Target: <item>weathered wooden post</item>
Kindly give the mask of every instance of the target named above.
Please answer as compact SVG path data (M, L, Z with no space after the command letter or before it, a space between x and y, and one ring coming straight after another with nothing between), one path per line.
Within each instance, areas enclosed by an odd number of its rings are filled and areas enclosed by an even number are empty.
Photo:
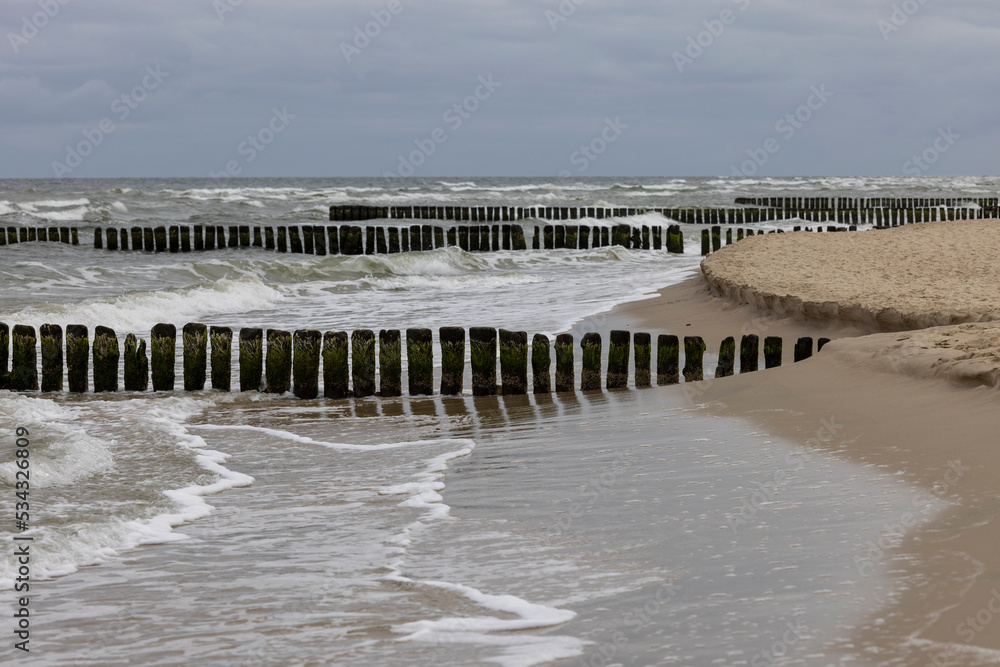
M826 344L830 342L830 338L819 338L817 342L817 352L821 351Z
M247 225L240 225L238 228L239 247L247 248L251 246L251 238L250 227Z
M211 351L211 378L212 388L227 392L231 390L231 373L232 343L233 333L231 328L226 327L210 326L209 336Z
M239 350L240 391L260 391L263 372L263 331L259 328L244 328L240 329Z
M277 242L277 253L288 253L287 228L283 226L279 226L276 228Z
M379 330L379 361L380 393L382 397L397 397L402 395L401 371L402 367L401 354L402 350L401 341L401 335L399 330Z
M439 331L440 340L442 373L440 391L442 395L457 395L462 393L464 381L465 346L465 329L460 327L442 327Z
M176 327L172 324L160 323L151 328L151 359L152 383L154 391L170 391L174 390L175 369Z
M554 227L551 225L545 225L543 229L544 243L544 249L554 249Z
M513 225L511 231L512 249L516 251L522 251L527 249L527 244L523 228L519 225Z
M607 389L626 388L628 383L628 372L631 349L631 336L629 331L615 330L610 332L609 349L606 384Z
M406 331L407 356L408 364L408 384L409 394L412 396L433 394L433 350L432 333L430 329L420 328L412 328Z
M485 327L474 327L469 329L473 390L473 396L496 396L496 374L497 334L496 329Z
M355 397L360 398L374 395L376 391L375 378L376 366L375 336L374 331L366 329L352 331L351 337L352 359L352 379Z
M400 252L399 228L393 227L388 230L388 253L393 254Z
M89 347L89 336L87 327L82 325L67 325L66 330L66 352L68 389L72 393L85 393L88 389Z
M302 254L303 250L302 239L301 239L298 226L291 226L288 228L289 236L289 243L291 252L295 254Z
M77 246L79 245L79 235L78 228L72 227L70 230L71 237L71 241L72 245ZM65 241L68 242L70 241Z
M337 399L344 398L348 395L349 387L349 368L348 335L343 331L329 331L324 334L323 351L324 397Z
M601 365L602 343L600 333L586 333L581 341L582 365L580 391L600 390L602 385L601 380Z
M216 230L214 225L207 225L205 228L205 250L212 250L216 248ZM151 236L145 236L146 246L146 250L148 251L152 250L149 243ZM222 247L223 243L219 245Z
M781 366L782 360L782 337L771 336L765 338L764 347L765 369L767 369Z
M551 392L551 356L549 339L544 334L535 334L532 340L531 360L532 366L533 388L535 394L545 394Z
M711 226L711 232L712 250L717 251L721 249L721 227L717 225Z
M295 396L301 399L313 399L318 397L319 393L318 385L319 379L320 353L322 334L316 330L296 330L293 335L293 391Z
M146 354L146 344L144 340L139 339L131 333L126 336L124 343L124 387L126 391L144 391L148 389L149 380L148 361Z
M634 352L635 374L635 386L638 388L651 386L651 337L650 333L638 332L633 336Z
M92 346L94 382L94 391L98 393L103 392L114 392L118 390L118 371L120 355L116 334L112 329L97 325Z
M556 336L555 347L556 359L555 388L556 392L575 392L574 337L570 334L560 334Z
M173 225L168 228L169 250L172 253L177 253L180 249L180 237L179 226Z
M407 228L403 228L399 230L400 234L400 242L401 252L410 252L409 236L409 232Z
M253 226L253 238L252 247L263 248L264 242L263 244L262 229L258 226Z
M527 393L527 332L515 332L499 329L499 349L501 373L502 395L522 395Z
M207 347L208 331L206 325L198 323L187 323L182 329L183 370L184 376L184 391L199 391L204 389L207 369Z
M706 257L710 252L710 235L708 229L702 229L702 243L701 254Z
M365 242L364 251L366 255L370 255L375 254L376 250L375 239L375 226L365 226Z
M276 250L275 232L273 227L266 227L264 231L265 241L265 249L270 250Z
M444 231L443 227L439 226L435 226L433 229L434 245L435 248L440 248L445 246L445 240Z
M732 232L732 228L727 228L726 233L726 245L731 245L733 242Z
M61 391L63 383L63 333L60 325L42 324L39 329L42 365L41 392ZM0 344L2 344L3 364L0 372L6 374L7 362L7 336L5 331Z
M129 240L128 230L124 229L119 230L120 246L120 250L126 251L130 248L128 244ZM39 231L40 235L44 233L44 229Z
M152 229L155 242L155 252L166 252L168 247L167 240L167 232L166 227L162 226Z
M108 228L106 231L106 246L108 250L118 250L118 231L114 229ZM33 235L35 230L31 229L30 231ZM33 238L28 240L34 240Z
M340 228L340 249L342 254L347 255L362 255L364 251L363 242L363 234L361 226L344 226Z
M266 393L282 394L289 391L291 381L292 337L289 331L268 329L267 334L266 364L265 368L266 384Z
M813 341L812 337L800 337L797 341L794 350L794 362L802 361L811 357L812 355Z
M379 227L375 229L376 248L376 254L388 254L388 249L386 240L385 229L384 227Z
M719 359L715 375L716 378L727 377L734 375L735 361L735 337L728 337L720 345Z
M190 227L185 225L180 228L180 248L181 252L191 252L191 240ZM124 250L124 243L123 248Z
M703 365L703 358L706 346L702 338L697 336L684 337L685 351L685 364L683 372L685 382L692 382L704 380Z
M740 373L754 372L758 370L759 356L759 337L754 334L742 336L740 352Z
M194 230L194 251L205 251L204 225L195 225ZM133 228L133 245L134 249L138 249L141 246L136 243L135 232L140 228Z

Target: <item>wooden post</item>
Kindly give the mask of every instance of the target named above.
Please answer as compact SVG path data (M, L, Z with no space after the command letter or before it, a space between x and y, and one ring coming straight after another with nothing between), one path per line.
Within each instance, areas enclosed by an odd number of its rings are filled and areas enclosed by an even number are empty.
M126 336L124 343L124 379L126 391L144 391L148 389L149 377L148 360L146 356L146 344L144 340L139 339L131 333Z
M601 390L601 365L602 343L600 333L586 333L581 341L582 362L581 381L581 391Z
M244 328L240 329L239 350L240 391L260 391L263 372L263 331L259 328Z
M400 252L400 248L399 231L397 227L393 227L388 230L388 253L392 254Z
M291 226L288 228L289 238L289 242L291 253L299 254L303 254L303 247L298 226Z
M400 231L400 240L401 252L410 252L409 235L409 230L403 227Z
M355 397L360 398L374 395L376 391L375 384L376 359L375 344L375 335L372 330L361 329L353 331L351 337L352 359L352 379Z
M554 227L551 225L545 225L543 229L544 243L544 249L554 249Z
M348 337L347 333L343 331L329 331L324 334L323 351L324 397L337 399L344 398L348 395L349 387L349 370Z
M87 327L82 325L67 325L66 330L66 355L68 388L71 393L85 393L88 389L89 345L89 336Z
M433 229L434 247L437 248L445 247L445 240L444 231L443 227L439 226L435 226Z
M375 243L375 226L366 226L365 231L365 254L370 255L375 254L376 250Z
M253 231L253 240L252 245L253 247L262 248L263 246L262 229L258 226L254 226Z
M265 249L270 250L275 250L276 248L275 233L274 228L268 226L265 230Z
M523 395L527 393L527 332L515 332L499 329L499 350L501 373L502 395Z
M469 329L473 388L473 396L496 396L496 371L497 337L496 329L485 327L474 327Z
M283 226L279 226L276 228L277 242L277 253L288 253L287 229Z
M106 231L106 246L108 250L118 250L118 231L114 229L108 228ZM35 231L33 228L28 231L33 235ZM28 239L32 241L36 239Z
M620 330L612 330L609 336L609 352L607 369L606 384L607 389L626 388L628 383L628 374L631 349L631 332Z
M721 249L721 227L717 225L711 227L712 250L717 251Z
M511 230L512 250L527 250L527 244L523 228L519 225L512 225Z
M571 334L560 334L556 336L555 347L556 359L555 392L575 392L574 339Z
M406 330L406 336L408 367L408 382L409 394L412 396L433 394L433 352L432 333L430 329L420 329L412 328Z
M708 229L702 229L702 240L701 254L706 257L710 252L710 235Z
M638 332L633 336L635 372L635 386L638 388L651 386L651 337L650 333Z
M692 382L704 380L703 367L703 358L706 346L702 338L696 336L684 337L685 351L685 365L683 371L685 382Z
M185 225L180 228L180 238L181 246L180 248L181 252L191 252L191 240L190 227ZM123 239L123 250L124 248L124 237Z
M314 234L313 233L314 227L310 225L305 225L301 227L301 231L303 243L303 252L306 254L315 254Z
M194 230L194 251L205 251L204 225L195 225ZM139 249L141 241L141 231L138 227L133 229L133 249ZM140 234L138 243L136 239L136 230Z
M289 331L268 329L267 334L266 364L265 368L266 384L266 393L282 394L289 391L291 380L292 338Z
M782 337L771 336L765 338L764 345L765 369L767 369L781 366L782 358Z
M399 330L379 330L379 359L380 391L381 397L397 397L402 395L401 370L402 365L401 356L401 335Z
M233 333L231 328L225 327L211 326L209 333L211 352L211 378L212 388L227 392L231 390L231 373L232 343Z
M168 228L169 240L169 251L172 253L177 253L180 249L180 237L179 226L173 225Z
M170 391L174 390L175 369L176 327L172 324L160 323L151 328L151 359L152 383L154 391Z
M316 399L319 394L318 384L319 380L320 352L322 339L322 334L316 330L296 330L293 335L293 387L294 395L301 399Z
M340 250L343 255L359 255L363 254L363 249L362 228L358 226L344 226L340 228Z
M152 229L155 241L155 252L165 252L167 249L167 232L166 227L160 226ZM155 371L155 364L154 369Z
M442 370L440 391L442 395L457 395L462 393L464 381L465 347L465 329L458 327L443 327L439 330L441 353L441 360Z
M580 225L577 236L578 240L578 249L589 249L590 245L590 240L591 228L586 225Z
M199 391L204 389L207 369L207 347L208 331L206 325L198 323L187 323L182 329L183 368L184 378L184 391Z
M821 351L826 344L830 342L830 338L819 338L817 342L817 352Z
M376 245L376 254L388 254L388 250L385 232L385 228L379 227L375 229Z
M735 337L727 337L720 345L719 359L717 368L715 374L715 378L728 377L734 375L735 361Z
M61 391L63 383L63 333L60 325L42 324L39 329L42 365L42 371L41 392ZM7 336L5 331L2 342L3 365L0 371L6 375L7 361Z
M797 341L794 350L794 362L802 361L811 357L812 355L813 341L812 337L800 337Z
M742 336L740 352L740 373L754 372L758 370L759 356L759 337L754 334Z
M532 340L532 366L533 388L535 394L543 394L551 392L551 356L549 339L544 334L535 334Z
M93 357L94 389L96 393L118 391L119 348L115 332L109 328L97 325L92 346Z

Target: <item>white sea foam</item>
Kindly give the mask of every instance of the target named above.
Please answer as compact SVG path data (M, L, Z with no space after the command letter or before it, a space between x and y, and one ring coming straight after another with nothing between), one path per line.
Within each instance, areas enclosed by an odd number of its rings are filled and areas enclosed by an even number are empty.
M49 208L63 208L87 206L92 202L86 198L78 198L80 199L62 200L45 200L26 203L21 205L26 208L30 206L32 211L38 207Z
M65 222L76 221L83 221L89 210L85 205L79 207L66 210L50 211L26 211L29 215L51 221L61 221Z

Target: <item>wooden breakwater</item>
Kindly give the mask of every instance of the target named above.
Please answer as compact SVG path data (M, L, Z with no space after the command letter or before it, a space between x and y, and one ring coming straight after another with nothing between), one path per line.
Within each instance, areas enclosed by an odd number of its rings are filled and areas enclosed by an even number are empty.
M576 344L572 335L562 334L551 340L545 335L485 327L441 327L435 345L431 329L333 331L244 328L235 333L231 328L189 322L178 331L173 324L156 324L146 340L130 333L121 340L111 328L97 326L91 333L86 326L43 324L37 334L33 326L0 324L0 381L5 389L22 392L168 392L181 386L185 391L216 390L231 392L235 345L239 391L290 392L300 398L390 397L403 396L403 351L405 346L406 395L421 396L435 394L435 360L440 367L438 394L461 395L469 376L473 396L582 391L625 388L631 383L638 388L704 380L705 342L698 336L659 335L655 340L646 332L611 331L605 355L601 334L588 333ZM740 342L739 373L757 371L762 350L765 369L782 365L782 338L766 337L762 343L756 335L744 335ZM736 340L732 336L721 343L715 377L725 377L736 373ZM813 338L803 337L795 341L794 362L813 355ZM817 350L828 340L819 339Z
M752 196L750 197L737 197L734 203L742 205L789 209L819 210L875 209L877 208L892 209L947 208L970 210L977 207L992 212L994 218L1000 205L1000 198L949 197L927 198L887 197L793 197Z
M18 227L10 226L5 229L0 228L0 246L31 242L55 242L72 245L79 245L79 233L77 227Z

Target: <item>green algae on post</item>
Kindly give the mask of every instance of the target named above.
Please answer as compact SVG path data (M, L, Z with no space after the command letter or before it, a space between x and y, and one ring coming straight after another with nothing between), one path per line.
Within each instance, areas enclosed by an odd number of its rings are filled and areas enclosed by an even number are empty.
M582 365L580 390L584 391L601 390L601 372L602 340L600 334L591 332L584 335L581 342Z
M555 347L556 362L555 381L555 392L575 392L574 339L571 334L560 334L556 336Z
M152 385L154 391L170 391L174 390L175 374L176 336L176 328L173 324L159 323L152 328L151 335L151 357Z
M319 393L318 387L322 334L316 330L295 330L293 338L293 391L295 396L302 399L313 399L318 397Z
M608 361L606 379L606 389L615 389L627 387L628 379L628 369L630 356L631 338L630 331L612 330L609 337Z
M651 337L650 333L638 332L633 336L634 353L635 375L635 387L647 387L651 386Z
M502 395L523 395L527 393L527 332L515 332L499 329L499 350L501 374Z
M547 336L540 334L535 334L532 340L531 355L533 390L535 394L551 393L551 359L550 342Z
M155 252L165 252L167 249L167 231L166 227L161 226L153 229L153 233L155 241Z
M291 335L289 331L267 329L266 363L265 367L266 393L282 394L290 390L291 378L291 356L292 352Z
M126 391L145 391L148 387L148 361L146 357L146 345L144 340L139 340L135 335L130 333L126 337L124 341L124 387Z
M349 377L348 333L342 331L329 331L324 334L323 349L324 394L325 398L344 398L348 395Z
M497 334L496 329L487 327L474 327L469 329L473 390L473 396L496 396L496 374Z
M97 325L94 332L94 337L92 345L93 358L94 392L114 392L118 390L118 372L120 355L118 343L115 332L109 328Z
M706 346L702 338L695 336L684 338L685 350L685 365L683 371L685 382L701 381L704 377L703 372L703 358Z
M380 393L382 397L397 397L402 395L402 383L401 379L402 369L401 352L402 354L401 335L399 330L379 330L379 359Z
M715 378L728 377L734 375L735 361L735 337L728 337L720 343L719 359L715 374Z
M781 366L782 358L782 337L769 336L765 338L764 347L765 369L768 369Z
M702 230L701 247L701 254L706 257L710 252L710 237L709 230L706 229Z
M61 391L63 382L63 333L60 325L42 324L39 329L42 368L41 391L46 392ZM2 371L6 372L6 336L2 342L4 355Z
M433 394L433 353L432 330L423 328L412 328L406 330L406 340L408 371L408 382L409 394L412 396Z
M442 395L457 395L462 393L464 381L465 351L465 329L460 327L442 327L439 331L439 336L441 351L441 362L442 370L440 391Z
M189 323L184 325L182 332L184 387L185 391L198 391L204 389L207 367L207 325L196 323Z
M742 337L740 349L740 373L754 372L758 370L759 358L759 337L755 334L749 334Z
M797 341L794 350L794 362L802 361L811 357L812 356L813 342L812 337L800 337Z
M363 329L353 331L351 337L352 365L352 379L355 397L360 398L374 395L376 391L375 379L376 363L375 335L372 330Z
M66 355L68 388L71 393L85 393L88 389L89 349L89 336L87 327L83 325L67 325L66 330Z
M263 331L259 328L242 328L240 332L239 347L239 359L240 391L257 391L261 389L263 370Z
M265 241L265 249L270 250L275 250L276 248L274 228L270 227L266 227L264 231Z
M5 323L0 322L0 389L9 389L9 333L9 326Z
M669 385L679 383L679 338L675 335L658 335L657 362L657 385Z
M231 362L232 340L232 328L211 326L209 333L209 338L211 350L211 378L212 388L228 392L231 388Z
M276 228L277 240L277 252L282 253L288 253L287 228L283 226L279 226Z
M301 239L298 226L291 226L288 228L290 249L292 253L301 254L303 253L302 239Z

